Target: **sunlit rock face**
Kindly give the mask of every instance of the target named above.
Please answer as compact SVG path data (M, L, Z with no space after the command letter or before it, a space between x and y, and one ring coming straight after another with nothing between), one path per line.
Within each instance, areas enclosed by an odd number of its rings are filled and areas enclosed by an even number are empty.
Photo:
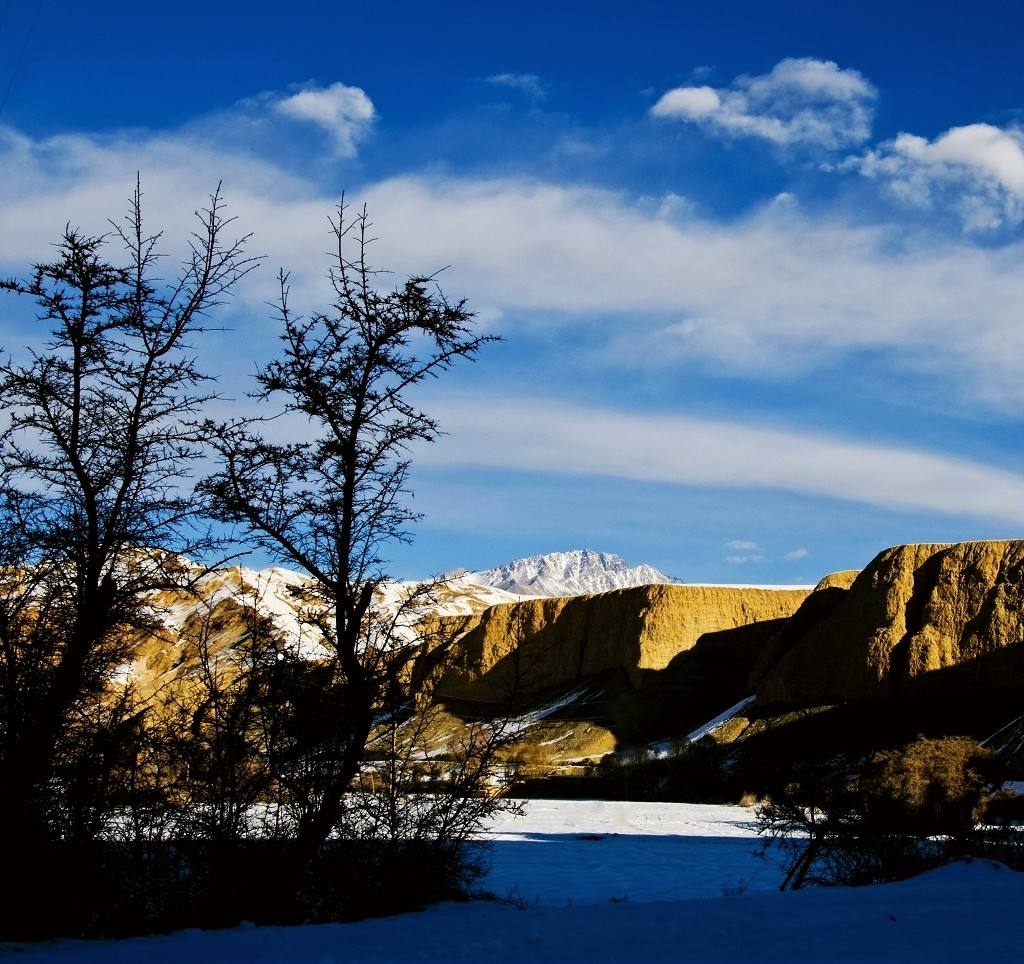
M423 643L429 651L440 640L459 667L451 676L452 690L528 669L533 686L558 687L610 670L622 670L634 684L646 673L663 669L703 637L791 616L808 594L810 589L681 585L649 566L628 567L618 556L581 549L527 558L481 573L449 572L411 605L420 590L414 583L388 582L378 588L375 607L384 614L403 613L395 642ZM299 614L311 605L309 577L278 568L257 571L236 565L208 572L187 560L180 561L191 582L189 591L163 590L146 600L155 617L149 631L139 635L133 659L120 672L148 695L172 680L195 673L202 654L229 667L238 645L250 639L255 612L269 621L281 644L314 659L325 654L318 631ZM517 666L511 667L510 651L521 643Z
M899 546L882 551L844 591L820 587L805 603L804 611L769 645L753 680L761 704L825 703L950 694L982 688L1004 689L1024 686L1024 540L1009 540L944 544ZM808 608L818 606L818 619L808 617ZM832 592L826 603L822 590Z
M624 670L635 683L644 671L665 669L676 656L691 649L702 636L791 616L808 595L808 589L770 589L659 584L627 588L593 595L528 599L491 607L482 613L465 619L457 628L461 667L451 676L449 690L462 689L488 677L495 685L509 685L516 674L527 677L531 685L561 686L614 669Z
M641 702L678 700L681 715L702 688L724 705L756 692L759 707L800 706L921 697L958 698L958 694L1024 695L1024 540L893 547L882 552L862 571L829 574L813 589L706 586L657 583L583 595L525 597L476 581L477 574L462 574L435 586L428 603L408 607L408 642L424 641L425 660L437 653L432 641L440 641L448 669L441 696L496 699L516 688L521 699L612 674ZM118 678L131 679L142 696L159 693L172 681L190 679L207 657L228 674L250 634L254 609L270 621L281 642L316 660L322 643L299 618L306 578L283 570L254 571L235 567L197 575L191 594L166 592L151 599L156 625L140 642L133 661L122 667ZM382 585L376 601L382 612L398 611L413 590L410 583Z

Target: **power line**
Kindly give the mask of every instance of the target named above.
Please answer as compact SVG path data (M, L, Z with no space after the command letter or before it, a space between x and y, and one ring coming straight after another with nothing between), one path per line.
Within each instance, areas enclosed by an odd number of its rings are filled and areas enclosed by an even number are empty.
M43 0L37 0L35 11L26 33L18 56L0 104L0 117L2 117L4 109L8 100L21 65L42 6ZM1 31L8 15L11 0L7 0L3 15L0 19L0 29Z

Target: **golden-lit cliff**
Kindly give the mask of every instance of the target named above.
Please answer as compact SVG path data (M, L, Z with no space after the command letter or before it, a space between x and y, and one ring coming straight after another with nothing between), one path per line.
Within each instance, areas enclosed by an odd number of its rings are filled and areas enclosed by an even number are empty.
M1024 540L1008 540L939 545L902 545L882 551L845 590L835 590L829 605L819 606L818 620L804 618L820 593L812 594L793 620L804 631L786 633L783 645L773 640L773 665L755 672L756 692L761 703L807 704L935 695L956 689L1021 687L1024 678Z

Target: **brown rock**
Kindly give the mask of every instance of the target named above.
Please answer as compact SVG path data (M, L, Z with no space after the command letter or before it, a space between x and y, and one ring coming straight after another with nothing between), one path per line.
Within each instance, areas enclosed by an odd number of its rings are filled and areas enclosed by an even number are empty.
M815 587L815 591L831 588L849 589L859 574L861 570L844 570L829 574L822 578Z
M463 655L460 669L450 676L445 689L453 693L484 680L492 686L508 687L517 673L532 688L563 685L612 669L623 668L635 685L645 670L662 670L679 654L692 648L701 636L758 622L791 616L809 592L804 589L785 590L675 585L653 585L569 598L540 598L492 607L480 615L466 618L459 625L455 645ZM521 643L517 655L512 655L516 642Z
M758 681L757 696L763 704L831 703L852 700L871 700L938 692L948 683L988 686L1024 685L1024 680L1014 677L1024 642L1024 540L900 546L883 551L864 570L828 614L788 647L776 664ZM953 669L957 672L938 678L940 673Z
M806 598L796 612L763 646L754 661L750 671L748 685L754 691L772 669L814 628L831 614L847 594L848 589L838 585L824 585L820 582L818 587Z

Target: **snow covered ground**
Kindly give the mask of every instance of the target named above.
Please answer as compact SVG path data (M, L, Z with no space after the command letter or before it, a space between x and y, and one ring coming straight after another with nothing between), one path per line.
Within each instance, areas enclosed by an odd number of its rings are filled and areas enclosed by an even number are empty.
M286 928L245 926L217 932L186 931L171 935L114 942L53 941L36 944L0 944L0 956L41 964L178 964L182 962L316 962L326 964L438 961L525 964L532 962L713 962L809 964L863 962L1024 962L1024 875L984 861L955 864L905 882L874 887L778 892L779 870L751 854L758 842L749 826L753 813L738 807L530 800L525 818L500 817L493 825L494 859L486 887L509 902L480 901L442 905L417 913L350 924Z

